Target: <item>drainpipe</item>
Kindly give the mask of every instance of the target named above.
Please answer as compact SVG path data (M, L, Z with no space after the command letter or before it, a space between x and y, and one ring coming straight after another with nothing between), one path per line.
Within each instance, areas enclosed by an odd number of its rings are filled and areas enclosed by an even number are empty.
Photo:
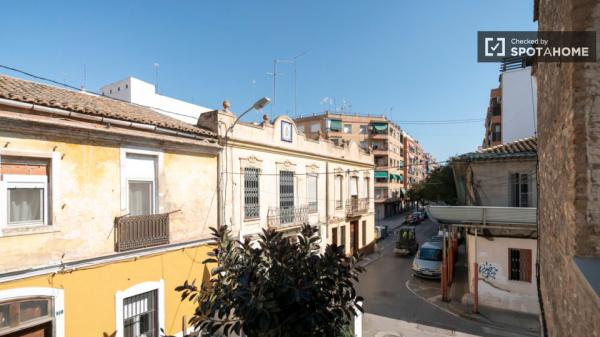
M329 160L324 163L326 164L325 177L325 187L326 185L325 192L325 207L326 205L325 214L325 224L326 232L324 236L325 242L325 244L327 244L327 240L329 233L329 218L330 210L329 187Z
M478 252L477 248L478 242L478 230L479 229L475 228L475 233L474 254L474 258L473 281L473 285L474 289L473 294L473 313L478 313L478 256ZM486 224L486 209L482 207L482 224L484 228Z

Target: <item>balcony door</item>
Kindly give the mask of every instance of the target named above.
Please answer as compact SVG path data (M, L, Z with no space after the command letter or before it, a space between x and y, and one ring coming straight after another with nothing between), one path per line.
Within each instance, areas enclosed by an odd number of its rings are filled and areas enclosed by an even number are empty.
M358 242L359 244L358 235L358 221L352 221L350 224L350 246L351 252L349 253L353 254L357 252L358 250Z
M294 218L294 172L290 171L280 171L280 177L279 181L280 185L279 197L280 217L281 223L289 223L293 222Z

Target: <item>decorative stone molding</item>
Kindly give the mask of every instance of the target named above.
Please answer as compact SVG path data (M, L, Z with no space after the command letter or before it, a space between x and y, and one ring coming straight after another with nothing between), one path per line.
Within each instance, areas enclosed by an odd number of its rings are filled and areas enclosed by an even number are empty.
M262 160L253 155L244 158L240 158L240 165L242 169L247 167L260 168L261 168L262 164Z

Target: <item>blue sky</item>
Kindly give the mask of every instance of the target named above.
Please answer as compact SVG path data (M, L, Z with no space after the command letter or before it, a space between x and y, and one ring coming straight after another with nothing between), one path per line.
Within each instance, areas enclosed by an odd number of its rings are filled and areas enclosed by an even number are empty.
M338 108L346 101L350 112L384 114L396 121L484 118L491 88L498 85L498 64L476 63L476 34L478 30L537 30L537 24L532 21L533 9L532 0L488 1L274 1L240 1L14 1L3 4L3 15L0 21L1 64L16 67L80 87L83 82L84 64L87 73L86 87L94 91L106 84L131 75L154 83L154 63L159 63L159 91L163 94L210 107L219 107L224 99L230 100L234 111L243 111L260 96L272 96L272 59L287 59L302 53L306 53L298 62L298 114L312 114L327 108L322 98L333 97ZM400 125L423 144L424 148L440 160L459 153L475 150L483 138L483 122L453 125ZM293 66L282 64L279 68L278 89L275 114L294 114L293 85ZM249 116L258 120L258 112ZM0 69L0 73L17 75Z

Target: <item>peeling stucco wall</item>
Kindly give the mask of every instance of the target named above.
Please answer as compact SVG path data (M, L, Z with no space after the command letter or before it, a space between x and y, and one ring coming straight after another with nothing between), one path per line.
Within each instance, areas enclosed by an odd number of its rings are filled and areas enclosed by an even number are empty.
M51 153L58 153L59 163L50 168L57 174L55 181L51 181L51 188L58 191L58 200L51 200L51 214L52 224L42 231L35 231L9 236L0 236L0 272L18 270L93 257L114 253L114 238L113 225L115 217L122 215L121 204L121 188L120 149L123 144L118 142L49 138L42 135L30 135L0 132L0 143L3 151L27 151ZM158 180L161 210L168 211L180 209L181 211L171 215L171 242L189 241L207 236L209 226L215 226L217 222L217 201L214 195L217 187L217 160L215 155L164 151L163 170ZM161 151L160 147L151 150Z

